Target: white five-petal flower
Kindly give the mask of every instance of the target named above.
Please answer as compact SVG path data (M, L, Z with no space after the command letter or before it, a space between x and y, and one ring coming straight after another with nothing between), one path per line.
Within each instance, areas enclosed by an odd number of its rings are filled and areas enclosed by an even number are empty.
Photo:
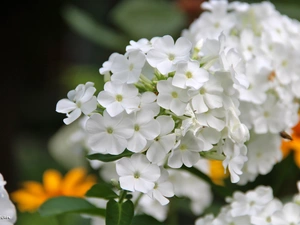
M60 113L66 113L67 117L63 120L66 125L70 124L71 123L80 117L80 116L83 112L86 116L87 115L94 111L97 107L97 101L95 96L94 95L94 94L96 90L93 86L95 85L91 82L87 82L85 85L83 84L78 85L75 90L72 90L67 93L68 99L63 99L58 102L56 106L56 111Z

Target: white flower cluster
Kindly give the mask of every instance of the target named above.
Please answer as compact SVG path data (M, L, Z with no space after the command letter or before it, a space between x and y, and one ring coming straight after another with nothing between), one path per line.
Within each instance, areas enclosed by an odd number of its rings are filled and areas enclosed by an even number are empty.
M5 183L6 185L6 180L5 182L1 173L0 174L0 224L3 225L13 225L16 221L16 209L15 207L9 198L9 196L7 192L4 187Z
M244 74L244 63L238 53L233 49L223 47L225 36L220 34L219 40L207 40L202 47L205 52L202 58L197 57L198 52L187 38L181 37L175 43L172 36L156 37L150 40L142 39L137 42L131 41L124 55L114 53L99 71L105 76L106 83L96 98L94 94L96 90L91 82L81 84L74 90L68 92L68 99L62 99L57 104L57 112L66 113L68 117L63 121L68 125L83 113L89 117L84 128L87 135L87 144L92 153L119 155L126 149L133 153L130 158L123 158L118 161L116 166L121 187L126 190L143 192L165 204L169 201L165 197L173 196L173 191L168 182L168 175L163 166L174 168L191 167L197 163L201 157L224 159L223 167L229 169L232 182L238 182L242 167L247 159L247 149L244 143L249 139L249 132L246 126L239 119L240 112L238 108L239 104L237 90L247 88L249 84Z
M282 159L280 148L281 140L279 133L283 131L288 131L297 123L298 119L299 100L300 94L299 90L300 80L299 72L300 68L300 40L299 36L300 30L300 23L287 17L279 13L270 2L266 2L251 4L236 2L228 3L227 0L211 0L202 4L202 8L208 10L192 23L189 29L183 32L183 36L187 38L198 47L199 51L197 55L201 59L205 58L207 42L215 42L217 46L219 36L221 33L226 36L226 40L222 41L221 45L226 48L235 48L242 57L245 63L246 75L249 85L247 89L237 86L239 93L241 120L250 130L251 138L248 145L248 160L243 168L243 172L240 183L243 184L250 180L253 181L258 174L265 174L271 171L274 164ZM202 47L203 39L208 38L212 40L206 40ZM211 47L209 50L216 48Z
M255 189L247 192L245 194L241 192L235 192L232 198L228 198L227 201L229 204L223 207L220 212L214 219L214 215L207 215L203 218L199 218L195 223L197 225L228 225L232 224L255 225L275 225L292 224L296 225L300 224L300 204L296 201L299 196L299 193L294 197L294 201L288 202L284 204L279 200L273 197L272 188L263 186L259 186ZM300 182L298 182L298 189L300 194Z

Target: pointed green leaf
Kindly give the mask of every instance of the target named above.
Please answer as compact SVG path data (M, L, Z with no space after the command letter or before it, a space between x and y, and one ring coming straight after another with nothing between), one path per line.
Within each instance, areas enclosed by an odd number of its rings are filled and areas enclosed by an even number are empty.
M143 224L160 225L164 225L164 223L158 221L154 218L150 216L146 215L137 215L136 217L135 215L132 221L131 225L139 225Z
M68 5L63 8L62 15L66 22L76 31L90 40L102 46L107 47L122 52L124 52L126 46L129 42L129 39L123 35L114 31L103 25L95 21L89 14L78 8L72 5Z
M85 195L88 197L93 197L107 199L117 198L118 196L112 189L112 187L104 183L97 183L99 184L95 184L91 189L89 189Z
M90 203L86 200L82 198L70 197L62 196L64 197L60 197L52 198L46 201L39 209L40 214L43 216L51 216L58 215L66 213L81 213L93 215L105 216L105 209L98 208Z
M132 202L133 201L127 200L127 201L123 203L119 203L114 200L109 200L107 204L106 213L106 225L131 225L131 223L134 213L134 206Z
M119 159L124 157L128 157L132 155L134 153L127 150L124 151L124 152L118 155L104 154L98 153L90 155L87 156L88 159L93 160L97 160L105 162L111 162Z

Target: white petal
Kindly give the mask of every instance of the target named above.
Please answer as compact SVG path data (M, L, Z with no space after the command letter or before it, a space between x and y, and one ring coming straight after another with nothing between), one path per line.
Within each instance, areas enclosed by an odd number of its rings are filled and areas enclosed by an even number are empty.
M58 102L56 106L56 111L60 113L68 113L73 110L77 108L77 105L73 102L68 99L62 99L59 101Z
M86 102L81 105L81 109L84 114L87 115L93 112L97 107L97 100L95 96L93 96L90 100Z
M68 125L73 122L80 117L81 113L81 110L77 108L78 109L76 109L72 112L69 114L66 115L69 116L62 121L67 125Z

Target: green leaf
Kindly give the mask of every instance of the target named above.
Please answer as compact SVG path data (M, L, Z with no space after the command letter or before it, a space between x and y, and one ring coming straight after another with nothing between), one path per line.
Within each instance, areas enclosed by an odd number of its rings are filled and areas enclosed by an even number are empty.
M90 155L87 155L87 158L90 160L97 160L105 162L111 162L119 159L124 157L128 157L132 155L134 153L127 150L124 151L124 152L118 155L104 154L98 153Z
M89 14L78 8L72 5L66 5L62 11L62 15L66 22L76 31L80 34L92 41L102 46L110 48L117 51L124 52L126 46L129 42L129 39L125 36L95 21Z
M184 14L171 1L150 0L126 0L128 1L123 1L115 7L112 11L111 17L112 21L116 24L125 32L131 37L135 39L146 38L150 39L154 36L162 36L167 34L172 35L178 35L182 29L186 24L186 18Z
M150 216L146 215L137 215L136 217L135 215L132 221L131 225L137 225L146 224L151 225L149 224L154 225L164 225L164 223L158 221L154 218Z
M67 197L63 196L64 197L60 197L52 198L48 200L40 207L39 211L42 216L50 216L59 215L67 213L81 213L88 214L92 215L105 216L105 210L103 209L98 208L90 203L86 200L82 198L71 197Z
M15 225L52 225L59 225L59 224L56 217L46 217L48 218L43 217L38 213L37 212L33 213L29 213L25 212L26 213L18 213L18 217L16 222Z
M86 196L89 197L93 197L107 199L117 198L118 196L112 189L112 187L104 183L97 183L99 184L95 184L92 188L87 191Z
M127 201L123 203L119 203L112 199L108 201L106 211L106 225L131 225L131 223L134 213L134 206L132 202L133 201L127 200Z

